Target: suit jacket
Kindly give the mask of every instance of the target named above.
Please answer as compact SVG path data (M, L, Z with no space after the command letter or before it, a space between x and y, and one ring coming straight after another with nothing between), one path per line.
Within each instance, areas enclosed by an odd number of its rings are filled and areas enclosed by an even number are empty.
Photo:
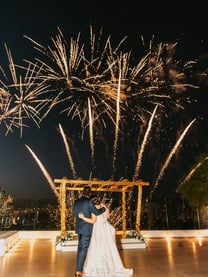
M105 207L101 207L100 209L97 209L94 205L93 201L87 197L83 196L79 199L75 200L73 210L73 216L76 217L76 222L75 231L77 234L81 234L90 235L92 232L93 224L89 223L86 222L78 217L78 216L81 211L84 215L85 216L90 218L91 217L91 213L94 213L95 215L99 215L105 212Z

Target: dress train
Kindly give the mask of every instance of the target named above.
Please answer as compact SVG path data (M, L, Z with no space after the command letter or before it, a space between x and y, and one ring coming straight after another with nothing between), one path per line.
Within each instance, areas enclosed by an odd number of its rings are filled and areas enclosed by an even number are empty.
M97 220L93 227L93 231L87 255L84 266L84 277L129 277L133 275L133 269L129 268L125 268L122 261L117 247L115 235L115 229L109 222L107 218L107 212L97 216Z

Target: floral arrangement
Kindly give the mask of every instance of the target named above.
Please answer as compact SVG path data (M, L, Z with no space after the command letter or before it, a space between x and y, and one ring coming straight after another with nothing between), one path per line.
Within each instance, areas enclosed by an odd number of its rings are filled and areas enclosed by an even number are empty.
M142 233L140 233L135 230L130 230L127 235L126 238L132 238L140 240L141 242L145 242L146 244L146 239L140 234Z
M56 246L59 244L63 244L68 241L70 241L74 239L74 233L70 231L69 232L65 232L65 233L58 236L57 235L56 242Z

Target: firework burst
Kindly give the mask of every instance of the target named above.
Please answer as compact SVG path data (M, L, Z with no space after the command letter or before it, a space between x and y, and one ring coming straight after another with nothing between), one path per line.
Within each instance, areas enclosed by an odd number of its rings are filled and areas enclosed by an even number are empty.
M58 34L55 38L51 38L52 45L46 47L25 36L28 39L34 44L35 49L42 54L42 59L38 58L35 59L39 64L38 78L51 83L49 84L60 83L57 89L60 94L56 99L56 104L62 104L61 109L61 113L66 112L72 119L78 116L84 128L90 124L86 116L89 105L88 99L90 99L91 107L95 121L102 122L106 127L105 115L116 125L116 107L118 86L120 86L120 102L123 104L121 108L125 111L132 109L137 118L143 122L146 120L146 114L151 114L157 104L164 109L168 107L179 109L183 108L183 104L191 99L182 94L189 88L198 88L187 81L187 77L188 71L195 62L187 62L185 65L174 59L177 43L165 43L161 42L156 44L153 38L149 44L149 48L145 50L146 54L141 58L132 57L132 51L122 51L122 46L127 39L125 36L114 48L109 37L102 41L102 29L97 37L90 26L90 34L89 45L81 42L81 34L79 33L76 39L70 38L69 44L60 29L58 29Z
M38 127L41 120L41 113L43 110L52 100L45 98L44 93L47 92L47 87L44 82L37 82L37 76L38 72L35 66L30 65L24 73L24 78L22 75L18 75L17 72L16 67L14 63L10 49L5 46L9 64L9 76L6 75L5 71L1 69L2 76L5 81L1 80L0 81L0 122L5 124L6 128L6 134L11 131L12 131L14 127L20 128L20 135L22 136L23 127L27 126L26 121L27 119L31 119Z
M113 52L110 43L110 37L105 41L103 49L99 51L95 49L96 39L91 30L90 43L90 54L89 58L86 50L81 42L80 32L76 39L71 38L68 44L59 28L59 33L55 38L52 38L52 46L45 47L31 39L27 37L34 45L37 50L43 55L44 59L36 59L39 65L38 72L39 70L38 77L45 82L56 86L58 94L54 97L56 100L56 105L60 106L61 113L65 113L72 118L78 117L80 119L83 128L89 127L89 118L87 117L90 101L91 112L95 121L103 121L104 115L105 115L113 121L115 120L114 111L116 94L110 90L110 83L104 83L103 81L110 70L111 65L108 65L105 61L107 58L109 52ZM31 61L26 61L30 64L35 64Z

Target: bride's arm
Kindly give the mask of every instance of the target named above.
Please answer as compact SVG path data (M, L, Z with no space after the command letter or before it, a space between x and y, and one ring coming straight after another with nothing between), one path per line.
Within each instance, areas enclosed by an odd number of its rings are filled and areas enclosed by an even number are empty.
M90 218L86 217L85 217L83 213L79 213L78 217L79 215L79 219L80 218L85 221L85 222L94 224L95 223L97 219L96 215L95 215L92 213Z

